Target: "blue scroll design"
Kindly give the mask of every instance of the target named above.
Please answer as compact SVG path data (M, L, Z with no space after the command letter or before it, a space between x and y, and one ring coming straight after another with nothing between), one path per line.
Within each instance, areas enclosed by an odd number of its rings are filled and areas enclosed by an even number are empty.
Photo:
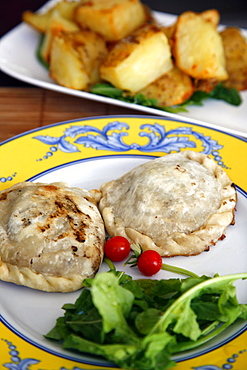
M31 370L30 366L41 362L42 361L32 358L21 359L20 354L16 346L11 342L5 339L1 339L7 344L9 351L10 358L10 362L2 364L5 368L12 370ZM197 367L192 367L191 370L234 370L234 366L236 363L239 356L240 355L247 352L247 350L245 349L234 354L226 360L226 362L220 367L216 365L212 365L208 364ZM59 367L61 368L57 370L87 370L82 367L73 367L72 369L68 369L64 367Z
M140 129L139 136L148 139L146 144L140 144L135 142L128 144L125 139L128 135L128 131L130 127L126 122L114 121L105 125L102 129L89 125L73 125L66 129L62 135L57 137L40 135L33 137L43 143L50 146L50 152L47 152L43 159L46 159L56 151L59 150L65 153L73 153L80 152L80 146L87 148L92 148L98 150L102 150L122 152L126 152L132 150L138 150L145 153L157 152L168 153L175 151L179 152L180 149L195 148L197 145L195 140L199 140L203 149L201 152L207 155L212 155L218 164L224 167L219 151L223 146L209 136L206 136L190 127L179 127L167 131L164 125L158 123L150 124L143 124L138 128Z

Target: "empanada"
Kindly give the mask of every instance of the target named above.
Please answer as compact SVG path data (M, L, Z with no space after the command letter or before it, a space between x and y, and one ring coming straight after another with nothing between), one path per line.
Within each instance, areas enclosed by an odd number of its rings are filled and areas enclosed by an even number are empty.
M65 182L47 184L27 182L19 183L8 189L0 192L0 279L6 281L45 291L55 291L64 292L77 290L82 287L83 278L92 277L97 272L102 262L105 237L104 224L98 209L96 200L89 191L78 188L69 187Z
M234 186L226 173L215 161L204 154L192 151L184 151L180 153L169 154L140 165L118 179L103 184L101 188L102 196L99 206L107 231L111 236L120 235L127 237L133 243L139 243L143 249L153 249L158 251L162 256L167 257L182 255L196 255L207 249L224 236L225 229L229 224L234 223L234 213L236 202L236 191Z

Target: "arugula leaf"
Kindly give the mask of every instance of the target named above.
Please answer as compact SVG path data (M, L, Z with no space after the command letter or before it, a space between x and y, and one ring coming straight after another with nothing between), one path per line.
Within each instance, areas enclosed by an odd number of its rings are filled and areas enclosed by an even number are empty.
M119 99L123 98L124 91L121 89L117 88L112 85L108 83L97 83L91 87L90 92L93 93L106 96L112 98Z
M110 273L103 273L96 276L93 281L92 288L92 297L94 304L100 313L102 317L103 327L104 332L107 333L115 329L117 333L116 334L124 342L127 335L129 341L133 336L133 341L135 341L135 336L128 325L125 318L129 313L131 309L134 299L133 294L128 290L119 285L119 281L114 274Z
M242 101L240 96L237 90L233 88L226 88L222 83L218 83L220 84L217 84L213 91L209 93L209 97L213 98L214 99L218 99L223 100L230 104L237 106L239 106L240 105Z
M236 288L231 284L238 279L247 279L247 273L242 274L237 274L222 276L223 277L217 276L218 277L208 279L200 283L185 291L166 311L162 317L152 329L150 333L157 332L162 332L167 329L170 324L175 322L174 332L183 334L184 336L189 338L192 341L177 344L170 348L172 353L183 350L187 350L202 344L217 335L234 322L241 315L241 305L237 304L236 293ZM184 312L191 309L189 303L191 303L193 299L198 298L204 294L218 295L218 302L217 302L220 314L224 314L224 318L220 320L224 322L217 330L204 336L199 334L194 315L192 317L192 325L196 331L195 337L193 331L190 333L187 327L191 325L189 318L190 314L185 315ZM183 314L183 321L180 320L182 312Z
M108 97L116 99L130 103L137 104L158 109L161 110L173 113L182 112L187 112L185 105L181 105L176 107L162 107L158 105L158 101L155 99L151 99L140 93L133 96L128 94L123 90L115 87L109 83L97 83L91 87L90 92L98 95L102 95Z
M130 95L125 91L121 89L115 87L109 83L97 83L91 87L90 92L96 94L101 95L131 103L142 105L169 112L171 113L188 112L187 107L191 105L198 105L202 106L204 100L210 98L214 99L223 100L232 105L239 106L242 101L238 91L235 89L229 89L225 87L222 83L217 84L213 91L208 93L201 91L196 91L190 98L180 105L163 107L159 106L157 99L151 99L146 97L142 94Z
M72 331L80 335L84 334L83 335L86 339L101 343L103 343L105 336L104 332L102 329L102 318L93 302L91 293L88 289L84 289L74 304L66 304L61 308L65 310L65 316L57 319L56 325L45 337L49 339L57 340L59 341L65 339Z
M137 329L139 333L144 334L144 335L149 333L152 327L157 323L161 316L162 312L159 310L155 308L148 308L136 316L135 323Z
M70 334L63 342L63 348L70 349L75 349L81 352L88 353L95 355L99 355L104 357L111 361L117 363L121 363L124 358L135 355L138 349L135 344L104 344L104 345L87 340L80 336L74 334Z
M247 305L241 304L243 305L240 305L241 312L239 317L242 319L247 320Z
M208 93L200 90L194 92L192 96L185 102L183 104L187 105L185 106L192 105L203 105L203 100L209 98L226 101L228 103L235 106L239 106L242 102L242 100L237 90L233 88L229 88L225 87L220 81L215 87L212 91Z
M37 49L36 50L36 56L39 62L45 69L49 70L50 66L48 62L45 60L44 59L41 52L42 51L42 47L44 39L44 34L41 34Z
M62 342L63 347L102 356L125 369L164 370L174 366L175 362L171 358L172 354L197 347L219 334L238 318L246 319L247 305L239 304L236 297L236 289L233 284L238 279L247 279L247 273L210 277L205 276L182 279L154 280L150 279L134 280L130 276L118 271L113 268L110 272L100 273L93 279L88 279L83 282L91 288L84 288L80 295L74 304L67 304L63 306L65 313L63 317L58 318L55 327L47 334L46 338Z
M115 87L109 83L105 82L107 83L97 83L91 87L90 92L96 94L101 95L120 100L131 103L138 104L145 106L148 106L153 107L157 105L157 100L148 98L144 95L143 94L129 95L123 90L116 87Z

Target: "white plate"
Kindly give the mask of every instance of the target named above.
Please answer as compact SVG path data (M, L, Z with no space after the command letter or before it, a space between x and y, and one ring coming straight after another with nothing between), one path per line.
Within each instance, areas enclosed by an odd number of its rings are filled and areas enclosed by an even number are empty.
M0 302L1 312L5 324L25 340L44 350L64 357L73 361L81 361L92 364L108 366L109 363L96 357L72 353L61 349L59 344L50 342L42 337L54 326L56 318L63 315L61 308L64 303L73 303L78 296L79 292L67 293L45 293L7 283L1 282ZM227 238L221 242L208 253L203 253L197 256L189 257L177 257L164 262L191 270L200 275L205 274L212 276L216 272L222 275L247 271L246 251L247 230L246 225L247 203L247 194L239 189L238 211L236 217L236 225L227 231ZM112 173L116 178L135 166L150 160L150 157L119 156L94 160L84 160L55 168L33 178L31 180L40 182L69 181L70 185L83 187L89 189L100 186L104 181L112 180ZM243 322L235 324L220 336L200 348L178 356L174 356L175 360L183 361L203 354L213 350L235 338L245 330L247 325ZM238 298L241 303L247 302L247 296L246 283L239 280L236 284L238 291ZM116 263L117 269L124 270L135 278L142 277L136 269L124 268L122 263ZM182 276L162 271L155 276L156 279ZM100 269L106 271L106 265ZM80 177L82 173L85 180ZM92 177L92 173L98 175Z
M208 251L196 256L165 259L165 263L188 269L200 275L204 274L212 276L216 273L224 275L247 271L247 255L246 251L247 227L247 182L244 170L247 157L247 141L220 131L199 126L183 121L173 121L160 117L115 116L111 117L98 117L60 123L30 131L7 141L0 146L0 158L8 158L8 162L3 160L0 181L0 191L19 181L30 180L36 182L66 181L71 185L88 189L97 188L104 182L120 176L132 168L157 156L180 150L183 141L182 150L190 148L213 156L226 170L237 186L238 200L235 225L228 227L225 239L219 242ZM29 353L28 347L38 348L39 360L45 369L57 369L57 360L70 361L70 368L82 370L88 366L103 366L112 367L113 365L97 357L65 351L56 343L50 342L43 337L54 325L57 317L63 314L61 308L64 303L73 303L80 293L46 293L0 281L0 308L2 323L1 338L14 347L19 338L21 348ZM215 363L215 351L219 351L218 358L227 360L226 353L233 349L236 340L238 351L243 351L241 339L246 333L247 323L240 321L231 326L222 334L201 347L174 357L182 367L183 361L191 361L191 369L196 367L198 359L202 359L204 365ZM237 295L240 303L247 303L246 281L236 281ZM123 266L123 262L116 264L117 270L124 270L135 278L142 278L138 270ZM158 279L182 276L161 270L154 278ZM48 356L52 356L52 367L46 368L44 364ZM6 354L6 345L0 338L0 353ZM156 140L160 134L165 147L160 146L160 141ZM239 148L242 154L238 154L233 148ZM108 269L103 265L100 271ZM6 367L6 360L1 364ZM82 363L83 369L77 365ZM150 144L146 141L149 136ZM38 357L31 355L34 360ZM126 135L121 136L124 130ZM246 369L239 366L240 370ZM2 176L8 174L13 176Z
M207 127L222 127L225 131L247 137L247 126L246 122L247 112L247 91L240 92L243 102L238 108L222 101L210 99L204 102L203 107L197 106L191 106L188 113L173 114L156 109L134 104L128 103L86 92L72 89L57 85L49 76L47 71L38 61L36 57L36 51L40 36L40 34L27 25L22 23L2 37L0 48L0 62L1 70L7 74L15 78L30 84L55 91L87 99L137 110L145 113L149 113L174 118L186 117L195 123L206 124ZM154 12L155 17L162 25L169 25L173 23L176 18L176 16L170 14L158 12ZM42 8L44 10L56 1L52 1ZM243 30L244 34L247 36L247 30Z

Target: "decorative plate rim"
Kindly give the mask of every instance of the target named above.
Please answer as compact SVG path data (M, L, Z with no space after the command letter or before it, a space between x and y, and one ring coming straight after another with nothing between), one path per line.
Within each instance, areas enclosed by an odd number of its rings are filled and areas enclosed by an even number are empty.
M125 118L130 120L130 129L135 126L131 126L132 119L136 119L140 120L137 130L140 134L140 128L143 120L147 119L154 122L161 121L165 125L166 122L170 122L170 124L185 124L195 126L203 129L204 132L205 129L225 135L224 137L228 137L233 138L247 144L247 139L224 131L220 128L216 128L206 127L202 125L193 123L188 119L178 119L156 116L134 115L103 115L101 116L95 116L63 121L32 129L19 134L0 143L0 151L2 146L7 145L17 140L29 135L41 131L45 132L50 129L77 123L79 122L83 125L87 125L87 121L95 121L93 125L97 126L98 121L105 120L108 122L115 119L124 120ZM153 155L148 155L148 153L137 152L140 154L126 153L120 153L112 151L111 154L105 155L106 156L101 155L94 157L90 157L84 156L79 159L64 162L58 161L60 162L56 165L27 178L31 181L35 181L40 177L48 173L64 167L70 166L76 163L84 161L91 161L117 157L147 157L151 158L156 157L154 149ZM53 349L48 348L36 342L31 338L25 338L25 334L20 333L3 315L0 315L0 321L7 327L25 341L33 345L42 350L60 357L74 361L91 365L113 367L117 365L106 363L93 362L93 359L88 361L84 358L80 359L65 355L60 353L56 353ZM178 363L199 357L216 349L222 347L236 338L240 336L247 330L247 323L243 325L236 331L226 338L208 348L203 348L198 351L198 349L193 353L183 356L179 356L175 359ZM244 196L244 199L247 199L247 188L245 189L237 185L237 191Z

